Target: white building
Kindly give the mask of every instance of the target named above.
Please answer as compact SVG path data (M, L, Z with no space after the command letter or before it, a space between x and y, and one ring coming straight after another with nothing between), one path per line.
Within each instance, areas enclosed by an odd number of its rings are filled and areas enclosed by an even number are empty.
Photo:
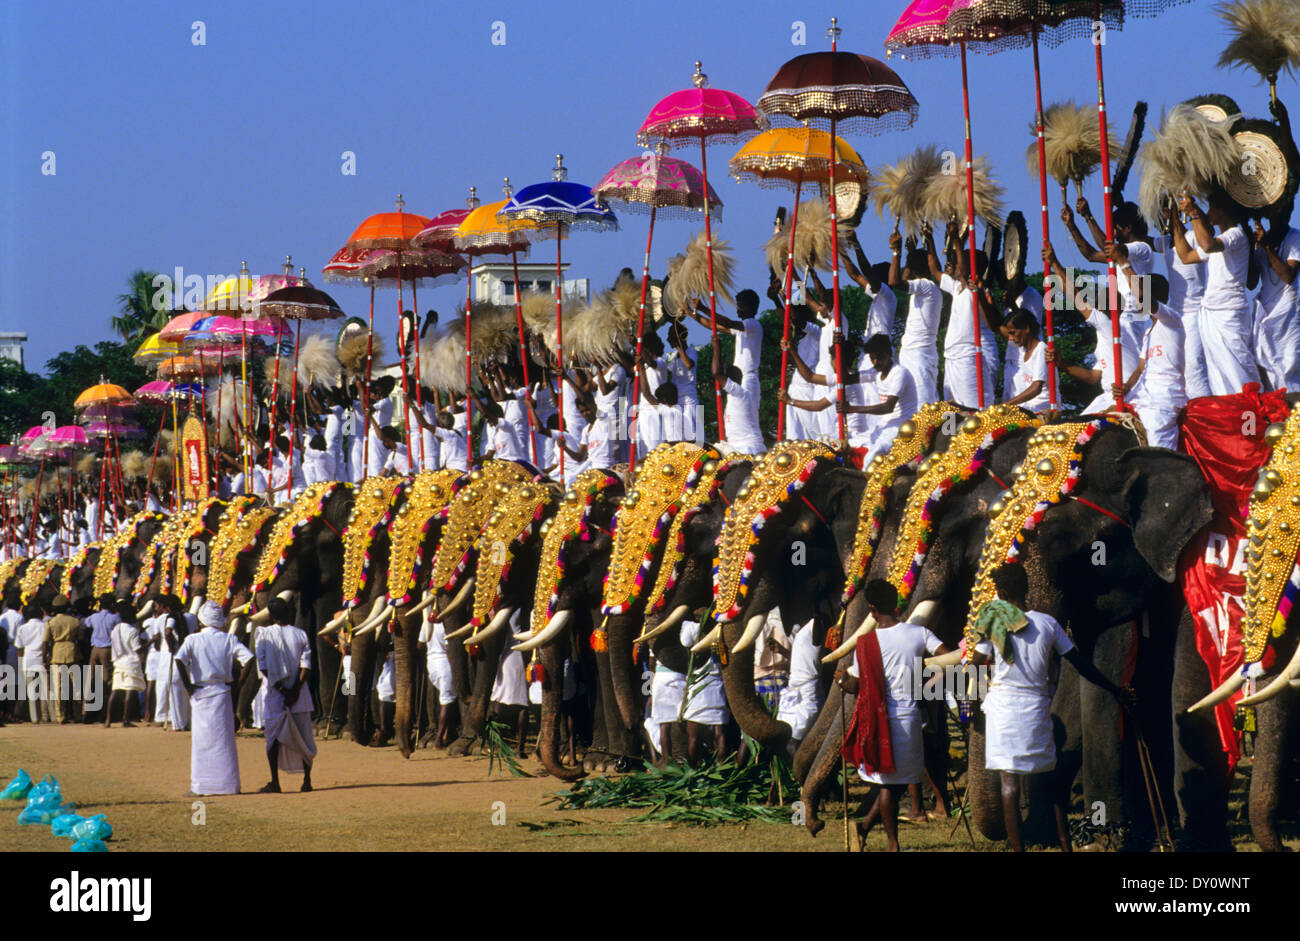
M25 366L23 345L28 338L25 332L7 332L0 332L0 359L6 359L15 363L20 366Z
M472 270L476 298L498 304L514 304L516 295L515 266L508 262L495 262L476 265ZM556 275L555 263L522 262L517 265L519 286L524 294L535 291L554 296ZM589 303L590 297L589 279L570 279L565 277L563 281L563 292L566 298L575 298ZM563 273L569 266L566 262L560 267Z

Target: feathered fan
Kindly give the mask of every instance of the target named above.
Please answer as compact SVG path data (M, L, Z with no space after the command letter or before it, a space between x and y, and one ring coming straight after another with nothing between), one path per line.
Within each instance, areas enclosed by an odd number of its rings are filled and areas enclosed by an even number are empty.
M633 339L636 325L635 309L629 319L625 294L616 284L615 288L603 292L570 323L567 317L565 323L566 356L571 356L572 361L604 366L615 360L616 349L626 349ZM635 289L639 300L639 288Z
M1225 122L1214 122L1190 104L1184 103L1175 106L1165 115L1153 139L1142 147L1138 158L1141 169L1139 202L1142 213L1152 224L1159 225L1163 220L1168 199L1181 192L1204 197L1213 186L1221 186L1230 176L1238 163L1239 149L1228 130L1238 116L1232 116Z
M127 451L121 455L121 468L123 476L128 479L142 479L148 475L149 461L141 451Z
M965 169L958 164L955 169L942 167L928 179L920 199L921 217L943 224L952 219L965 220L967 215L967 190ZM989 161L985 156L977 156L973 162L974 200L976 215L986 223L1000 228L1003 223L1003 202L1004 188L993 178Z
M927 185L934 176L942 172L944 165L944 156L934 144L920 147L897 163L873 171L876 183L872 196L878 215L884 220L886 209L894 217L896 224L908 236L917 236L924 220L923 201Z
M707 304L709 293L708 267L704 233L698 233L690 239L684 256L676 256L669 264L668 274L669 280L665 301L671 311L679 310L689 301L699 300ZM735 303L731 293L734 262L728 243L715 238L712 245L714 288L717 299L730 306ZM682 259L674 267L677 257Z
M1232 38L1218 60L1218 67L1254 69L1269 85L1271 98L1276 102L1276 84L1280 73L1293 74L1300 66L1300 0L1235 0L1216 6L1216 12L1226 25Z
M96 468L97 456L92 453L88 453L81 456L77 461L74 467L75 473L83 476L87 476L93 473Z
M440 391L462 394L466 391L465 372L465 333L463 315L440 325L420 341L420 382L427 387Z
M831 270L831 216L828 201L818 198L800 204L796 224L794 244L794 265L800 269L806 269L813 265L824 271ZM782 272L786 269L786 256L789 246L789 224L780 227L765 245L765 253L769 264L775 271ZM838 226L840 254L847 259L847 243L852 237L854 228L851 224L841 221Z
M480 363L504 356L511 349L518 346L517 324L514 309L478 300L471 308L471 339L473 358ZM462 318L461 327L463 332L464 324Z
M369 341L364 323L359 330L345 330L338 340L336 357L344 372L350 376L362 376L365 372L365 363ZM373 346L371 350L372 362L381 362L385 355L383 337L377 333L373 338Z
M1101 138L1095 110L1068 101L1055 103L1046 108L1043 115L1044 148L1048 175L1056 180L1061 190L1062 202L1066 203L1066 188L1069 181L1075 181L1077 194L1082 194L1082 182L1099 167L1101 160ZM1026 159L1031 177L1037 178L1039 171L1038 152L1035 123L1030 123L1030 132L1035 138L1026 151ZM1107 134L1110 153L1118 153L1119 145L1113 134Z

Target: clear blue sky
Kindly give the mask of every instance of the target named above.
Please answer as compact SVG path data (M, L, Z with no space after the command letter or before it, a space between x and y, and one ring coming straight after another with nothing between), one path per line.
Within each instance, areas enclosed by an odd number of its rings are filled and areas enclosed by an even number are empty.
M526 3L52 2L6 4L2 39L5 167L0 215L0 329L28 331L28 364L36 370L60 350L110 337L109 322L128 273L137 268L208 274L235 272L243 259L254 273L276 271L287 252L320 284L319 269L365 215L390 210L400 190L410 210L428 215L462 204L470 184L491 201L507 174L517 187L548 178L555 153L562 152L572 180L593 184L613 164L639 152L634 135L651 105L687 84L697 57L714 85L755 100L783 60L825 46L830 15L840 18L841 48L876 56L905 0L842 4L784 2ZM1267 90L1251 75L1218 71L1213 65L1225 40L1208 0L1198 0L1151 20L1133 20L1105 46L1108 100L1121 140L1136 97L1146 98L1156 120L1162 108L1211 89L1234 96L1247 113L1267 117ZM989 154L1012 207L1029 216L1032 253L1039 248L1036 183L1024 171L1033 105L1031 58L1028 51L970 58L975 152ZM920 119L909 132L847 139L872 166L931 142L961 152L960 72L955 58L892 62L920 102ZM717 232L737 250L740 286L765 287L761 249L781 194L735 183L724 171L734 147L709 148L710 177L726 206ZM624 213L618 234L576 234L564 247L574 273L604 288L624 265L640 270L646 218ZM1095 101L1093 48L1084 40L1044 53L1045 100ZM675 221L658 227L651 271L661 276L664 258L681 250L696 226ZM884 256L886 227L869 214L861 238L873 260ZM419 299L448 313L463 296L463 287L446 287ZM366 291L330 288L349 313L365 315ZM397 311L392 291L377 304L390 336ZM807 46L791 44L795 20L807 23ZM356 176L341 174L343 150L356 153ZM45 151L54 151L56 175L41 174ZM534 248L534 261L554 257L549 241ZM505 45L492 45L495 21L505 23ZM204 22L206 45L193 45L195 20ZM1295 105L1295 84L1284 79L1279 94ZM699 163L698 150L674 154Z

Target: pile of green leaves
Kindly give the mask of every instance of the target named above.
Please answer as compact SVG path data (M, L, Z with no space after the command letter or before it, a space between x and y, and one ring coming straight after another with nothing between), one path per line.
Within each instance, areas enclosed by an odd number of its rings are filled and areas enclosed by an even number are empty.
M644 772L611 778L605 777L589 779L576 784L569 790L553 795L549 802L558 802L561 809L647 808L647 812L635 818L631 822L668 822L707 825L755 820L776 823L789 823L789 808L760 806L767 797L771 783L771 764L748 763L738 768L731 757L721 762L712 762L693 769L686 765L671 763L662 770L651 766ZM777 762L784 792L797 795L798 789L787 767Z

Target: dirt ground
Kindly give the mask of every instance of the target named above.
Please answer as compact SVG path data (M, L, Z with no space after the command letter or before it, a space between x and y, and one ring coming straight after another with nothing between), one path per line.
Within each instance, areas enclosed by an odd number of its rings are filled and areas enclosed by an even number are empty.
M152 727L19 725L0 728L0 783L24 767L37 781L49 772L61 781L64 796L83 814L104 813L115 829L111 852L350 850L655 851L841 851L844 841L838 801L825 807L826 829L815 840L800 826L757 822L711 826L629 822L640 810L560 810L547 799L568 786L544 775L535 760L521 762L534 777L516 778L499 768L490 776L488 757L454 758L434 750L418 750L406 761L395 748L365 748L349 740L321 741L310 794L297 793L300 777L281 776L287 792L276 795L254 793L269 779L261 735L241 733L237 739L243 791L238 795L189 798L190 735ZM937 820L926 824L900 823L900 841L905 849L969 851L972 845L964 827ZM40 826L20 826L0 820L0 851L66 851L69 841ZM991 844L976 833L973 842L979 851L1002 851L1004 844ZM884 835L877 829L868 840L867 850L884 850ZM15 819L22 805L16 801L0 810ZM850 798L853 807L862 795L860 784Z

